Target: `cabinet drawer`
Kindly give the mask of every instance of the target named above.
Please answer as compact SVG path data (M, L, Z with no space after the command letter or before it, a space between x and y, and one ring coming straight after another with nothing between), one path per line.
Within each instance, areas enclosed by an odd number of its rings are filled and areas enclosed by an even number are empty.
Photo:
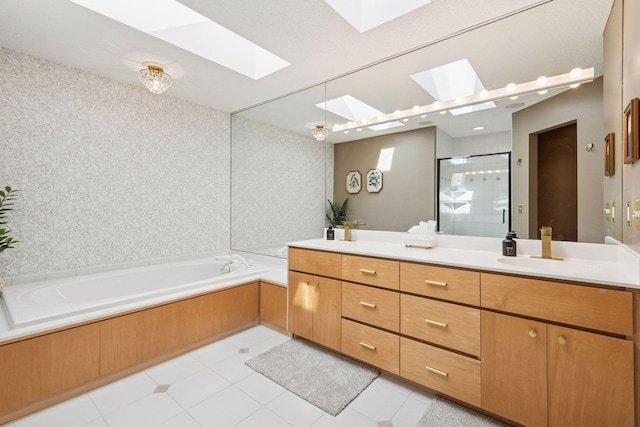
M342 319L342 352L348 355L365 362L397 375L399 374L399 338L397 335L357 323L351 321L346 319Z
M342 316L357 320L396 332L399 332L399 302L400 298L397 292L345 282L342 283Z
M480 361L402 337L400 341L401 352L400 371L401 376L430 388L479 407L481 403L481 365Z
M407 335L476 356L480 355L480 309L453 304L421 297L402 294L401 299L401 331L403 335Z
M396 290L399 289L399 262L365 257L346 255L342 255L342 276L343 280L373 285L374 286Z
M321 276L336 278L341 278L341 271L342 267L341 260L342 255L337 253L311 250L290 247L288 257L289 265L289 269Z
M567 324L629 336L633 335L633 320L632 293L625 291L559 283L541 280L515 277L486 273L482 273L481 280L482 292L481 305L484 307Z
M479 305L480 301L480 273L464 270L408 263L400 263L400 290L406 292L453 301L473 305Z

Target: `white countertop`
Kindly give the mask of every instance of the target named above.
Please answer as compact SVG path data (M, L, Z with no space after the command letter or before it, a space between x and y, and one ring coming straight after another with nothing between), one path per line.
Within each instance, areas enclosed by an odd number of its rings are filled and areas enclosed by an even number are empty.
M552 241L552 255L565 258L561 260L549 260L537 259L530 257L540 254L541 244L540 240L517 239L518 249L518 257L502 257L502 239L477 237L438 235L438 245L431 249L407 248L401 241L408 233L378 232L369 232L361 230L353 230L352 237L355 241L342 241L342 230L336 230L336 240L315 239L288 243L289 246L358 255L371 256L428 263L454 267L468 268L494 272L582 282L619 287L640 288L640 256L623 245L617 245Z

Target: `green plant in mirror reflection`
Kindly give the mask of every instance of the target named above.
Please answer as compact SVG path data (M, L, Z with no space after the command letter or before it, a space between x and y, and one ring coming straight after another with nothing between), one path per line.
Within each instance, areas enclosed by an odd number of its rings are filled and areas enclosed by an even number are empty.
M330 227L335 228L344 224L346 217L348 206L349 198L346 198L344 202L341 205L337 203L327 199L330 207L330 212L326 214Z
M0 253L8 249L13 248L13 244L18 242L9 236L11 230L5 227L8 222L7 213L12 210L13 203L11 202L15 201L17 190L13 190L10 186L5 186L3 190L0 190Z

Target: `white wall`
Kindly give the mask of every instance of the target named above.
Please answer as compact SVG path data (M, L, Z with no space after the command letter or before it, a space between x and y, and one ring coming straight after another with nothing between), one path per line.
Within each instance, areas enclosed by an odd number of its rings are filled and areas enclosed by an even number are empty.
M228 249L230 223L229 114L172 97L169 92L159 96L151 94L141 85L129 85L56 63L0 47L0 185L9 184L21 192L10 224L19 243L15 247L0 254L0 274L4 276L42 275L47 273L207 252Z

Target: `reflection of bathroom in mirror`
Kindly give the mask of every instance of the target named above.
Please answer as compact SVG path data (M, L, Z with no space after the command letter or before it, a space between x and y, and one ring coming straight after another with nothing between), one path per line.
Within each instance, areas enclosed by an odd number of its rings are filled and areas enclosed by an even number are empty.
M602 212L604 193L614 200L621 196L621 174L602 180L602 138L609 130L605 129L603 115L603 67L602 36L612 3L589 0L588 6L573 0L551 2L329 81L325 87L312 88L248 110L232 116L232 247L242 249L268 245L281 236L280 242L322 237L327 198L341 203L348 196L351 205L347 218L365 223L364 229L405 231L420 220L435 219L437 214L437 159L510 152L511 203L510 218L504 219L523 238L538 238L537 229L545 224L537 224L539 199L543 197L553 201L552 193L539 194L538 167L549 163L538 155L539 135L564 125L575 124L577 131L575 140L576 188L575 218L578 241L604 243L607 236L621 242L621 224L605 224ZM311 189L293 191L286 216L272 215L261 226L281 233L273 236L258 236L250 231L254 220L262 220L260 213L248 209L248 200L254 198L253 210L277 209L267 204L265 194L282 194L282 182L263 181L252 187L247 179L258 164L236 159L237 155L252 155L237 147L239 135L246 134L243 126L254 126L256 121L268 130L264 136L279 135L282 130L295 135L310 149L305 167L293 161L279 162L276 168L289 179L301 173L327 173L319 181L327 188L312 190L321 200L312 200ZM359 121L423 106L433 107L435 101L446 101L444 93L433 89L435 77L424 78L424 72L457 62L465 58L478 76L472 85L477 94L483 89L492 93L510 83L535 83L539 76L561 76L576 68L593 69L594 79L573 89L567 85L511 96L495 97L492 108L478 109L462 114L453 114L453 109L419 114L386 121L386 126L375 126ZM364 175L378 166L381 148L399 147L400 140L407 144L406 152L396 148L390 170L384 172L384 187L379 193L371 194L364 190L354 196L344 189L345 175L353 169ZM328 131L326 151L311 152L319 149L311 136L315 120L323 122ZM552 17L563 25L539 25ZM336 125L349 127L349 131L332 131ZM594 144L595 150L585 151L587 144ZM289 149L275 144L274 149ZM253 158L268 158L253 154Z

